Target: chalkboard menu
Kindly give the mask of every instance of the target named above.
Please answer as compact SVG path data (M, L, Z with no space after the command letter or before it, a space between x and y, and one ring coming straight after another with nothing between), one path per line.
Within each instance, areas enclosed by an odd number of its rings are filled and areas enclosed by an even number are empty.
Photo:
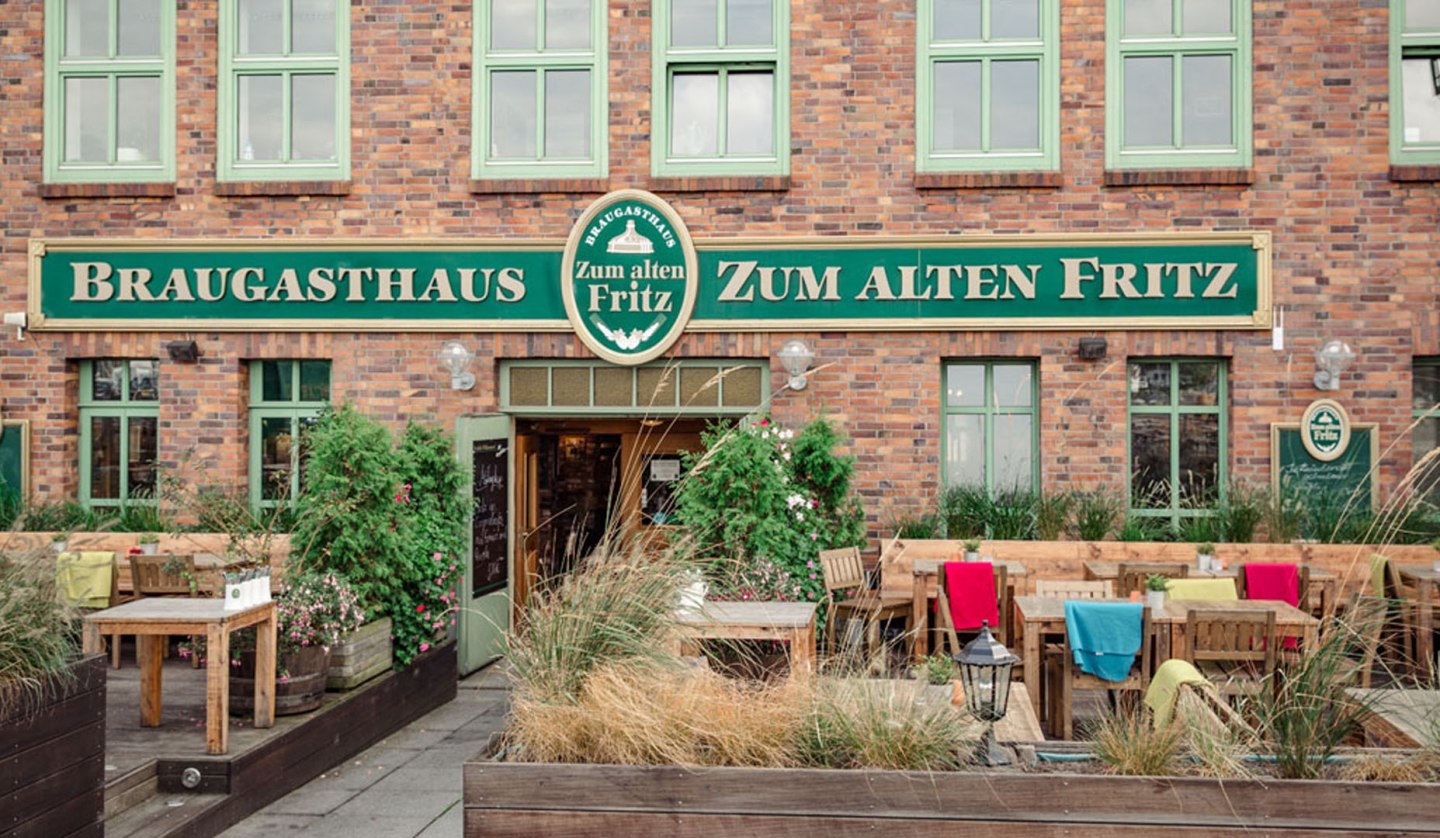
M1374 425L1351 425L1350 441L1343 454L1328 462L1314 458L1303 444L1300 426L1295 424L1272 424L1271 431L1272 482L1277 490L1283 486L1290 493L1301 495L1338 494L1347 497L1358 489L1371 508L1375 506L1376 486L1370 472L1378 459L1378 440Z
M0 422L0 496L13 496L17 499L26 496L28 492L28 423L22 422Z
M509 455L507 440L475 441L473 449L473 491L472 598L506 588L508 580L508 531L509 505L508 466Z

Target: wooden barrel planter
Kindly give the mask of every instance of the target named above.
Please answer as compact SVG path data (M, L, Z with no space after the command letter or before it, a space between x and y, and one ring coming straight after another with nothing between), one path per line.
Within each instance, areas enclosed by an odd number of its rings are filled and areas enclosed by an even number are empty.
M364 625L354 632L346 635L332 647L326 685L329 690L350 690L391 669L393 660L392 621L388 616Z
M323 700L330 657L329 650L322 647L305 647L295 652L280 657L278 668L287 674L277 679L275 690L275 715L290 715L309 712L318 708ZM230 673L230 713L234 715L249 716L254 710L255 655L253 651L240 654L240 666L232 666Z

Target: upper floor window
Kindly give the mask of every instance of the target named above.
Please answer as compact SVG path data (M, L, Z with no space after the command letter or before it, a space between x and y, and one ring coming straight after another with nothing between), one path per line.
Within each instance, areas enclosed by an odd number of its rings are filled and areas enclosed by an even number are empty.
M48 0L46 5L44 174L46 182L112 182L173 181L175 177L174 105L175 7L171 0Z
M333 0L220 0L220 72L218 96L218 176L220 180L342 180L349 177L349 4Z
M1251 0L1107 0L1107 101L1106 164L1109 169L1140 168L1249 167L1252 147L1251 60Z
M1058 0L920 0L918 12L917 133L917 168L923 172L1058 168Z
M158 362L153 359L102 359L82 362L80 401L80 500L86 506L123 506L131 502L154 502L157 484L159 381Z
M472 171L479 177L602 177L607 173L606 158L607 137L606 24L605 4L597 0L480 0L475 9L474 67L472 95L473 135Z
M652 89L652 168L655 175L785 175L789 173L789 139L788 0L653 0L654 58Z
M1393 163L1440 164L1440 0L1392 0L1390 24L1390 67L1391 159Z

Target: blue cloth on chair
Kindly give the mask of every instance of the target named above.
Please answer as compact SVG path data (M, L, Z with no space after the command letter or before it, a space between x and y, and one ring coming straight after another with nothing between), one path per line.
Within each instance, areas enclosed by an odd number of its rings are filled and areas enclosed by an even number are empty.
M1067 634L1075 663L1082 671L1108 681L1117 682L1125 680L1142 645L1143 605L1139 603L1077 601L1064 602Z

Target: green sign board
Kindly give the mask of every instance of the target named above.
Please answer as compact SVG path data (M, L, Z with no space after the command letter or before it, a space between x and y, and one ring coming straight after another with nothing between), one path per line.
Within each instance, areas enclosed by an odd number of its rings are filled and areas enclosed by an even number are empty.
M12 494L15 498L27 497L29 493L29 427L26 421L12 422L0 421L0 499Z
M1378 460L1378 440L1375 425L1351 425L1348 444L1340 455L1325 461L1312 455L1299 424L1274 424L1271 428L1272 483L1277 490L1282 487L1301 495L1326 494L1348 496L1358 491L1357 503L1368 504L1367 508L1374 508L1377 486L1370 473Z

